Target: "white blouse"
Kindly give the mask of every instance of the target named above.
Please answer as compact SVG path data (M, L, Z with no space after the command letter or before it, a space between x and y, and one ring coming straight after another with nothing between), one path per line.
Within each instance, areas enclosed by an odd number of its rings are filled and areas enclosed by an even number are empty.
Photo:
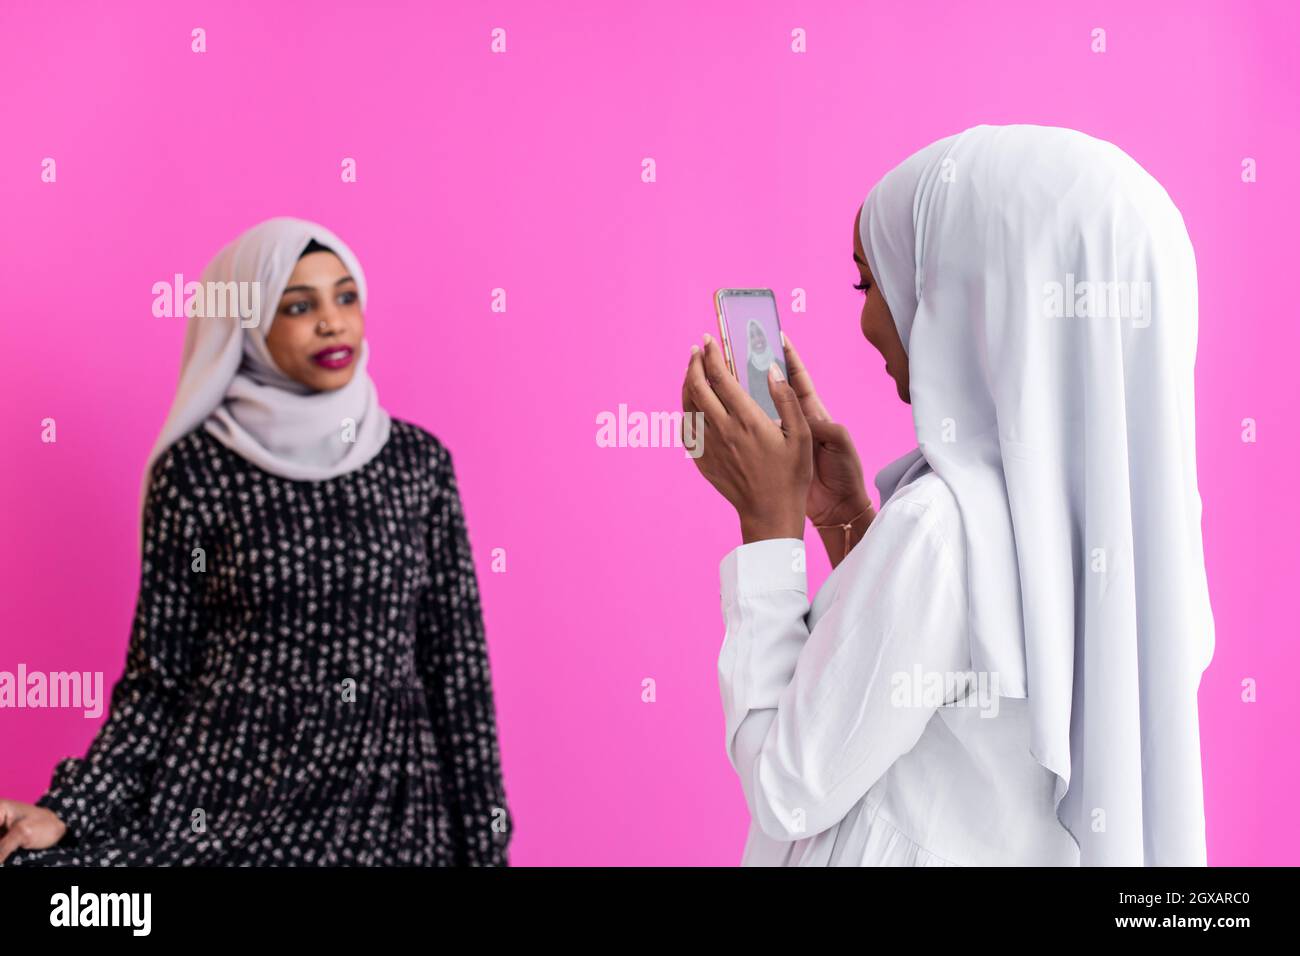
M884 504L862 539L828 577L809 606L802 540L777 538L739 546L721 561L721 595L726 631L718 662L729 758L741 781L752 819L741 865L798 866L885 866L1079 865L1078 846L1054 814L1054 776L1030 755L1027 701L998 697L994 675L972 675L967 634L968 596L964 540L959 509L950 491L916 450L882 470L876 481Z

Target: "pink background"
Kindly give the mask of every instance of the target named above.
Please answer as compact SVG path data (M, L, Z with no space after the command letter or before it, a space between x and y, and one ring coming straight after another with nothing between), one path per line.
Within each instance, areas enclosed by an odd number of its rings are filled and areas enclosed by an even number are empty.
M517 864L735 864L749 817L725 752L715 665L721 641L717 562L739 541L737 519L678 448L597 448L598 412L676 410L690 344L715 327L710 295L717 286L769 286L832 411L852 427L869 474L913 445L910 417L858 329L851 250L852 216L874 180L921 145L979 122L1071 125L1119 144L1164 183L1185 215L1199 258L1198 454L1218 651L1200 689L1210 863L1300 864L1296 825L1297 413L1294 216L1297 199L1297 11L1292 3L652 3L392 3L54 4L7 0L0 9L0 236L7 359L1 381L0 668L104 670L106 690L121 671L138 582L135 512L140 471L174 392L183 322L151 317L152 284L179 271L194 279L218 247L253 222L282 213L320 220L349 240L368 273L372 371L387 408L436 432L454 453L481 575ZM0 796L35 800L59 756L83 753L98 724L70 711L0 711ZM507 29L508 54L489 53L490 30ZM40 442L40 420L58 419L58 444ZM357 158L359 182L340 182L340 160ZM190 53L192 27L206 28L208 53ZM507 288L508 313L490 312L491 289ZM1241 442L1241 419L1258 419L1258 444ZM1258 183L1240 181L1242 157L1258 160ZM1089 52L1092 28L1107 29L1108 52ZM808 53L790 52L792 28L807 29ZM807 289L808 312L790 313L790 291ZM658 182L641 182L641 158L657 160ZM39 180L45 156L57 159L57 184ZM507 549L508 572L490 572L494 547ZM1258 703L1240 702L1244 679L1258 680ZM644 677L657 680L657 703L641 703Z

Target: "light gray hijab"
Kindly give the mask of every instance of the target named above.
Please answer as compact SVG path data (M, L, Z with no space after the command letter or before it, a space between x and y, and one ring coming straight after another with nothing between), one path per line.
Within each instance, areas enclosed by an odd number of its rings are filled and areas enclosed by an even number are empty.
M179 438L200 425L229 448L268 473L295 480L320 481L359 469L375 457L388 439L392 419L379 402L376 387L367 372L369 349L364 339L350 383L333 391L316 391L287 377L275 364L265 343L280 299L301 253L313 239L332 249L355 279L362 310L367 300L366 278L354 254L340 238L318 223L279 216L253 226L218 252L202 273L201 290L218 290L219 295L195 295L191 301L178 386L169 414L146 464L141 492L142 510L155 461Z

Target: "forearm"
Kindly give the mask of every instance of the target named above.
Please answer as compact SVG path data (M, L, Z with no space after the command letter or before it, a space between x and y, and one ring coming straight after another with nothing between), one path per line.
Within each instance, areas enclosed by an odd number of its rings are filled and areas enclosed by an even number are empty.
M507 810L500 759L492 676L476 579L466 546L450 561L444 589L428 592L421 622L420 666L428 691L429 709L444 779L443 794L452 827L451 837L457 865L505 865L512 822Z
M494 708L490 688L477 682L468 687L453 681L444 686L442 700L434 705L435 730L449 778L446 790L460 862L472 866L506 865L512 824L507 805L501 769Z
M724 618L728 627L719 663L729 759L738 776L752 820L769 839L786 842L798 841L826 829L844 812L842 791L829 771L836 765L821 742L827 731L819 726L816 701L791 691L809 635L806 617L809 607L802 571L785 566L784 542L764 542L762 552L750 545L724 564Z
M809 609L802 543L789 538L748 544L734 550L722 561L722 609L727 632L719 655L718 668L725 723L726 753L740 780L752 816L770 836L780 839L797 839L796 828L773 823L772 805L781 803L776 795L764 792L762 775L757 773L764 742L777 714L778 704L795 671L798 656L808 636L805 617Z

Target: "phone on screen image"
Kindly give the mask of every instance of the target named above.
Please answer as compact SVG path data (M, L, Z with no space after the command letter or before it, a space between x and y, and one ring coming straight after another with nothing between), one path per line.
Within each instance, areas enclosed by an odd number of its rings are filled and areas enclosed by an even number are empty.
M774 361L788 380L775 297L771 289L719 289L714 294L720 332L728 367L747 391L771 418L779 421L779 416L771 397L768 384L769 367Z

